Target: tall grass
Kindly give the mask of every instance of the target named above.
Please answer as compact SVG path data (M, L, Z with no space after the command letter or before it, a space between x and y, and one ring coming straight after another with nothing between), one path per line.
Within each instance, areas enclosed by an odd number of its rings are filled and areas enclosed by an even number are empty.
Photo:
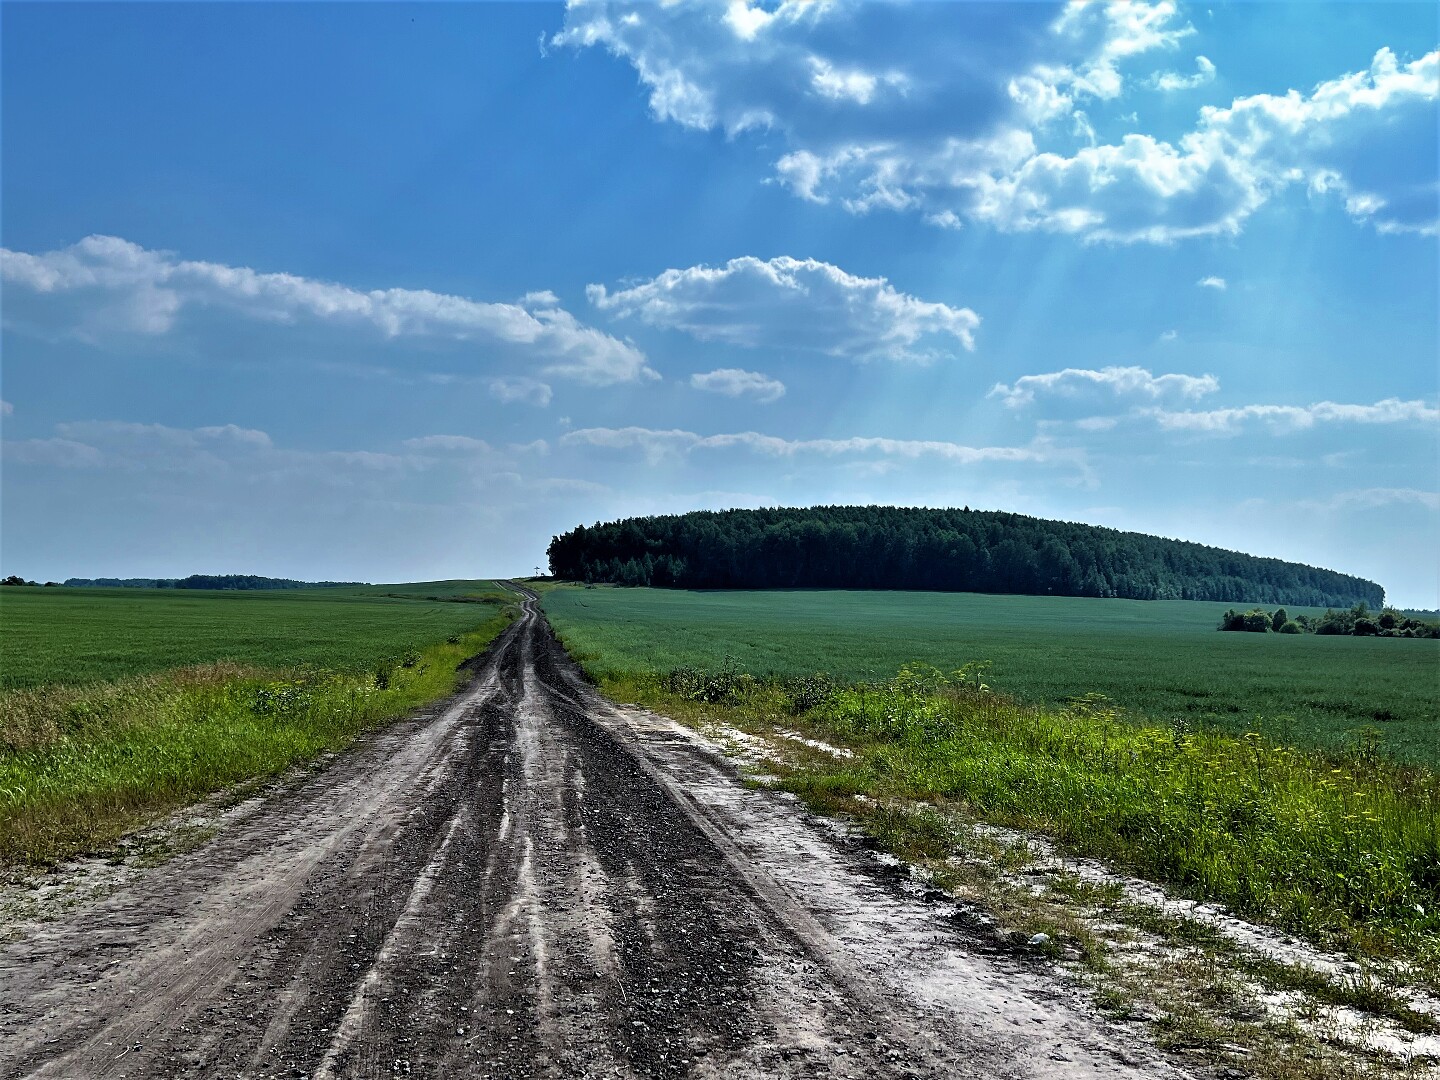
M85 687L53 686L0 693L0 862L50 862L78 852L95 850L156 816L241 781L278 775L295 764L341 748L366 729L454 691L459 663L483 649L509 621L509 614L494 614L478 629L362 670L335 671L314 668L279 671L214 663Z
M1243 736L1126 720L1110 702L1093 694L1059 708L1026 707L987 689L975 670L949 675L915 664L887 682L817 690L816 680L766 681L726 672L698 681L689 670L626 685L624 690L680 712L729 707L736 717L794 724L854 752L851 758L810 763L785 774L783 784L820 807L884 816L888 804L920 801L978 821L1042 831L1073 853L1094 857L1317 941L1410 960L1432 973L1440 972L1440 778L1427 768L1398 765L1371 749L1344 756L1280 746L1252 732ZM934 829L934 815L914 827Z

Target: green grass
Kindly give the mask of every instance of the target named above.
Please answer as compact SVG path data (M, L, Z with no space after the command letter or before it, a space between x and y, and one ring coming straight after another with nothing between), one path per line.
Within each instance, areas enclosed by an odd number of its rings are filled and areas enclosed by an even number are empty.
M651 675L600 680L606 692L691 721L718 719L754 731L793 729L852 751L847 759L814 752L768 766L784 786L819 811L851 813L889 850L910 861L933 862L944 874L946 858L963 846L968 822L978 821L1046 834L1069 853L1095 857L1193 897L1220 901L1236 912L1362 956L1406 959L1432 986L1440 982L1440 780L1432 770L1359 755L1342 764L1328 755L1215 731L1177 733L1171 726L1123 720L1114 710L1093 700L1062 708L1028 706L918 666L882 683L832 687L822 694L796 680Z
M179 590L0 588L0 690L55 684L89 684L204 663L227 662L279 669L308 665L340 670L359 670L384 657L393 656L474 628L496 610L466 602L496 595L496 586L490 581L451 581L324 589L227 592Z
M513 617L512 595L485 591L489 582L451 582L279 593L177 593L166 590L6 590L0 604L9 688L0 692L0 863L22 861L45 864L78 852L101 850L119 836L189 802L240 783L272 777L327 751L339 750L369 729L453 692L459 683L458 664L483 650Z
M1137 601L942 593L821 591L711 592L561 586L543 592L545 610L570 649L600 681L687 666L717 668L728 653L751 674L791 676L823 671L843 680L883 681L909 661L925 661L948 671L974 661L992 661L988 682L1008 694L1031 703L1057 705L1077 696L1097 692L1138 717L1238 732L1258 730L1275 742L1350 750L1372 729L1386 753L1402 760L1440 765L1440 641L1222 633L1214 629L1227 604L1178 601Z

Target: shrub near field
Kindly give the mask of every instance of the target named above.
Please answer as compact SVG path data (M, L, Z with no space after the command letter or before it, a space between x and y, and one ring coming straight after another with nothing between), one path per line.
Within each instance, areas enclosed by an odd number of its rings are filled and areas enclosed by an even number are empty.
M1018 699L1060 705L1074 697L1098 692L1134 715L1240 732L1258 730L1278 742L1348 751L1364 739L1377 739L1385 753L1404 760L1440 765L1440 641L1215 633L1226 606L1218 603L903 592L696 592L563 586L543 593L546 612L572 651L602 680L689 666L717 668L728 653L753 675L799 676L824 671L841 680L885 680L909 661L925 661L947 671L974 661L992 661L991 684ZM1323 610L1291 608L1291 613L1321 614Z
M375 660L473 628L504 598L489 581L455 581L269 592L218 592L126 589L2 589L0 597L0 689L60 683L81 684L218 661L280 668L306 664L339 669L363 667ZM486 599L493 602L488 610L466 603Z
M127 650L107 657L109 665L170 669L84 685L40 685L0 692L0 862L50 862L76 852L96 850L156 816L236 783L276 775L295 764L341 748L368 729L455 691L459 682L458 664L479 652L507 625L514 612L504 595L479 593L479 583L450 583L453 596L489 599L496 603L451 603L404 599L407 590L422 597L445 594L433 585L388 587L394 598L362 593L348 598L233 606L228 595L206 594L191 602L189 653L161 617L175 610L146 596L91 596L88 603L62 609L67 616L88 611L108 632L99 634L75 621L53 620L48 625L52 669L64 673L92 642L118 635ZM304 665L260 666L265 656L292 658L305 633L316 636ZM173 668L174 655L246 657L250 663L216 662ZM7 638L7 663L16 638Z

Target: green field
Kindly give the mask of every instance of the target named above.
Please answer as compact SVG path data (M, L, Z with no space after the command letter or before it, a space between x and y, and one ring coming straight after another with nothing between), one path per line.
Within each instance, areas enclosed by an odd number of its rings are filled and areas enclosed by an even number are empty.
M841 680L883 681L909 661L924 661L948 671L974 661L992 661L987 681L997 689L1027 702L1055 704L1088 693L1103 694L1117 705L1140 716L1236 731L1258 730L1278 742L1348 750L1371 728L1389 753L1403 760L1440 764L1440 641L1216 632L1215 626L1227 605L1218 603L907 592L701 592L561 586L544 591L543 606L569 649L601 680L689 666L717 669L728 653L750 674L792 676L824 671Z
M401 654L482 624L496 609L470 602L497 590L491 581L446 581L327 589L210 592L194 590L27 588L11 587L0 590L0 690L57 684L81 685L216 661L283 669L303 665L349 670L363 668L384 657Z
M0 642L3 646L4 689L0 689L0 862L48 863L80 851L104 851L118 836L211 793L279 774L324 752L340 750L366 731L455 691L463 677L459 664L482 651L513 616L515 596L484 580L328 589L242 592L5 588L0 594Z

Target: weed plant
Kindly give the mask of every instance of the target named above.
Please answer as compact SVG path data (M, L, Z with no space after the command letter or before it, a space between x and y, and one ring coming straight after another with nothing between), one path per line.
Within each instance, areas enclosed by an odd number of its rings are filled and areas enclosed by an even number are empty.
M857 813L888 848L910 858L941 859L956 843L947 815L1043 832L1073 854L1092 856L1197 898L1215 900L1244 915L1362 955L1403 958L1433 981L1440 975L1440 779L1430 769L1393 763L1373 748L1346 755L1295 749L1261 737L1134 721L1100 694L1084 695L1057 709L1027 706L989 689L985 664L946 673L925 664L908 665L886 682L827 686L824 678L756 679L729 662L711 675L695 669L601 684L608 691L691 716L727 710L734 719L790 724L853 752L853 758L831 759L822 754L784 773L782 783L819 809ZM919 804L944 811L919 814L894 809Z
M494 612L478 627L471 608L469 632L448 635L447 641L372 660L362 669L339 670L309 667L280 671L222 662L88 686L49 686L0 693L0 862L48 863L78 852L93 851L158 815L242 781L275 776L326 751L338 751L366 729L455 691L459 664L485 647L509 621L509 613Z

